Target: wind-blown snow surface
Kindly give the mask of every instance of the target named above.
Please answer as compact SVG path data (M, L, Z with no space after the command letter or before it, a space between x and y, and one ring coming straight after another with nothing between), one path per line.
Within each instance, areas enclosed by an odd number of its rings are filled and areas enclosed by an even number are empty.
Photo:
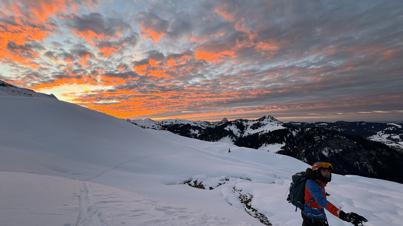
M221 142L207 142L179 136L166 131L148 130L136 127L125 121L116 119L78 106L48 98L0 96L0 225L64 225L258 225L262 223L247 214L237 197L236 191L253 196L252 206L267 217L273 225L301 225L300 215L286 200L291 174L305 169L307 165L290 157L244 148ZM344 210L358 212L369 219L368 226L401 225L403 218L403 185L386 181L355 176L335 176L328 187L329 199ZM194 178L199 179L212 186L218 186L212 190L196 189L183 183ZM329 215L330 226L349 225ZM216 181L224 181L219 187Z

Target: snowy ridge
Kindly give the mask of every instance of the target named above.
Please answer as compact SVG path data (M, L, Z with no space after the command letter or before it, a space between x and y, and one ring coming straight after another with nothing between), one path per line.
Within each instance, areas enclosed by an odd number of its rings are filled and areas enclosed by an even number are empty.
M403 151L403 141L402 137L403 134L390 134L385 131L380 131L376 133L376 134L369 137L368 138L368 139L386 144L387 145L396 149L401 150Z
M142 128L151 129L161 129L161 126L155 121L151 119L147 118L148 119L131 120L127 120L130 122Z
M199 126L203 128L210 126L210 123L205 121L194 121L179 119L169 119L167 120L163 120L158 123L161 125L167 125L180 124L184 125Z
M328 123L319 122L313 123L298 123L298 124L294 122L289 124L295 125L312 126L316 126L324 128L330 129L349 134L353 135L357 135L368 139L374 141L382 143L396 150L403 152L403 123L399 122L382 123L378 122L354 122L336 121L338 122Z
M20 96L33 97L37 97L52 98L56 99L57 98L53 95L49 95L41 93L36 92L32 90L18 87L5 82L0 80L0 96Z
M79 225L84 226L105 225L262 225L267 219L271 225L292 226L301 224L300 214L286 201L291 175L305 169L308 165L291 157L245 148L222 142L208 142L180 136L164 130L146 130L121 120L71 104L46 98L31 98L9 96L0 98L0 106L4 107L0 113L0 185L0 225L14 226L21 225ZM403 213L403 184L356 176L343 176L335 175L333 181L328 185L329 199L345 211L354 211L368 218L367 226L383 225L394 226L401 225ZM197 189L184 182L195 179L213 189ZM350 225L329 215L330 226Z
M238 137L271 132L280 129L284 129L283 123L279 121L270 115L265 116L255 120L250 120L240 119L232 121L224 120L216 122L199 121L195 121L176 119L172 119L159 121L155 121L150 119L136 120L127 120L138 126L143 128L154 129L166 129L170 127L175 127L188 126L185 128L190 128L190 133L196 135L200 134L200 130L204 130L207 128L211 128L226 125L224 129L228 131L232 132L232 134Z
M401 127L402 129L402 125L400 125L396 123L387 123L387 125L396 127L400 129Z
M280 121L269 115L265 116L255 120L236 120L234 124L228 125L225 129L232 131L236 136L249 136L247 135L266 133L285 128ZM242 126L238 125L241 124Z
M212 123L204 121L194 121L178 119L172 119L157 121L148 118L146 119L141 119L127 120L130 122L140 127L150 129L163 129L161 128L165 126L178 125L184 125L195 126L203 128L203 129L208 127L214 125L214 123Z

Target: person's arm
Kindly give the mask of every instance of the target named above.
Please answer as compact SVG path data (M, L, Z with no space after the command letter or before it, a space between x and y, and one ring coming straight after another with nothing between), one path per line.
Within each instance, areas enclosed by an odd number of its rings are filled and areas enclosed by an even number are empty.
M328 211L337 217L339 217L339 214L340 210L330 202L328 201L327 200L325 196L321 193L321 189L319 185L315 182L312 180L308 180L306 184L307 187L312 196L319 205L320 206L327 209Z

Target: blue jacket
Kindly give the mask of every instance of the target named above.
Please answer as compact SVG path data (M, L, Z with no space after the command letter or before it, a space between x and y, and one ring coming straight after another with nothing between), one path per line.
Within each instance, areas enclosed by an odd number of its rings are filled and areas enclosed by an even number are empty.
M324 210L325 208L334 215L338 217L339 215L339 209L326 199L326 193L325 189L326 183L317 180L307 179L305 186L305 201L304 208L302 214L307 217L312 218L323 221L325 221L327 218Z

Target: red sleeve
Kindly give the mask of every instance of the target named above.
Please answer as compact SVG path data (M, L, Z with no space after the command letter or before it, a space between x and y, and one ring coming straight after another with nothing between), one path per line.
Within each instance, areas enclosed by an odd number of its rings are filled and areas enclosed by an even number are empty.
M339 217L339 214L340 210L330 202L328 201L327 200L326 208L328 211L337 217Z

